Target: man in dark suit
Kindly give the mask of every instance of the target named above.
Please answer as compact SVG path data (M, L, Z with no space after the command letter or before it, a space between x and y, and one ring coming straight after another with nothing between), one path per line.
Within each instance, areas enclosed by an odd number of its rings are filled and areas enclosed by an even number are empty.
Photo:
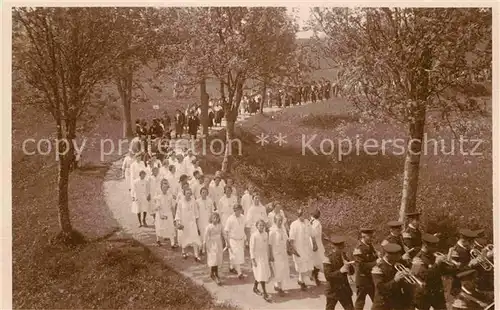
M327 256L329 262L324 264L324 273L327 281L326 296L326 310L334 310L337 303L339 302L345 310L353 310L352 293L347 276L354 274L353 262L349 262L344 251L345 245L345 237L333 237L331 239L333 246L333 250Z
M355 278L357 291L355 305L355 309L360 310L364 309L366 296L369 295L372 301L374 297L374 287L371 272L372 268L375 266L378 256L372 244L372 240L374 229L370 228L360 228L360 239L353 252L354 259L356 262L356 273Z

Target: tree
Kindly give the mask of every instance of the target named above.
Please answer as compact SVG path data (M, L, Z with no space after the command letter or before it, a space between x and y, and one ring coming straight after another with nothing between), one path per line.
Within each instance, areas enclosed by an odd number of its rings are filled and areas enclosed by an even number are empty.
M58 169L58 213L61 232L57 236L59 240L70 244L78 241L81 235L72 229L68 204L68 185L71 165L74 159L74 146L73 141L76 137L78 122L92 117L93 112L98 111L101 107L94 104L92 96L97 85L108 78L113 65L121 55L120 50L125 46L120 46L116 30L116 19L109 9L103 8L14 8L13 13L13 23L18 24L13 33L13 59L14 71L21 76L31 88L30 96L25 104L34 104L50 113L54 119L57 133Z
M421 144L425 126L443 123L452 128L463 121L484 113L486 109L479 101L480 94L470 94L470 86L475 84L475 78L486 70L491 72L491 9L449 8L315 8L312 12L312 28L327 35L324 39L316 36L315 42L329 58L342 68L339 79L341 93L365 115L380 119L392 120L405 124L408 131L409 143L405 160L402 200L400 210L401 220L405 213L415 211L419 171ZM431 120L430 115L442 115Z
M115 15L117 28L115 31L121 34L121 40L127 42L126 48L122 51L121 56L117 61L113 70L114 76L113 80L116 86L122 103L123 111L123 136L128 138L133 137L131 111L131 107L134 90L139 90L144 93L143 85L147 81L138 80L137 72L150 65L161 56L164 59L168 59L170 55L164 45L168 45L177 43L178 39L174 36L171 21L175 19L177 13L175 8L165 8L159 9L146 7L144 8L115 8L111 9Z

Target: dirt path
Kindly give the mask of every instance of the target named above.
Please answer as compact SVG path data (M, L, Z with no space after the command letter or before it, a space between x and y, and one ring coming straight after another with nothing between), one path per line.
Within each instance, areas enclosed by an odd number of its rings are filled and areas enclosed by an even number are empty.
M186 260L182 259L179 249L171 250L169 244L157 248L154 229L152 225L152 219L148 214L148 222L150 226L146 228L138 228L136 215L130 212L130 200L125 182L121 177L121 160L114 163L108 172L104 187L104 192L107 205L122 229L121 233L132 237L150 248L152 252L166 263L194 281L198 284L203 285L220 303L229 303L242 309L324 309L326 302L324 294L324 285L318 287L310 286L307 292L301 292L296 281L297 277L290 258L291 280L283 285L287 293L284 297L277 296L272 287L272 283L268 284L268 291L273 299L272 303L265 302L262 297L256 295L252 292L253 278L248 253L246 253L246 260L242 270L247 276L244 280L240 280L234 275L228 273L228 262L227 251L225 255L223 268L219 271L224 286L218 286L209 278L209 270L204 261L198 264L191 257ZM249 116L243 116L239 121L243 121ZM369 299L364 309L369 309ZM324 282L324 277L320 274L320 279ZM343 309L339 304L335 309Z

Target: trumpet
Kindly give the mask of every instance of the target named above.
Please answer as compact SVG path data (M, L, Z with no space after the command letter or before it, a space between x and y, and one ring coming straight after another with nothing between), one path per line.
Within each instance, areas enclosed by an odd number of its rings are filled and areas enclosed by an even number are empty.
M453 260L449 259L449 255L446 255L440 252L435 252L434 255L436 258L440 257L444 257L446 258L442 261L445 263L450 266L456 267L456 263Z
M394 266L397 271L402 273L404 276L405 281L410 284L417 285L421 286L420 287L424 286L424 283L414 275L413 275L409 269L402 264L400 263L396 263Z
M479 264L485 271L489 271L493 269L494 265L481 251L475 248L473 248L470 252L470 254L472 258L477 260Z

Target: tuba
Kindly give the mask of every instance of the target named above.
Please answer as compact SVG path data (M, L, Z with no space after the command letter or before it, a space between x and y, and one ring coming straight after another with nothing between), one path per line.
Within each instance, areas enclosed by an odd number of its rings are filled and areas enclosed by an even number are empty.
M402 273L404 276L405 281L410 284L417 285L421 287L424 286L424 283L414 275L413 275L409 269L402 264L400 263L396 263L394 266L397 271Z
M471 248L470 254L473 259L477 259L477 260L479 264L485 271L489 271L493 269L494 265L483 253L482 251L475 248L473 248L472 250Z

